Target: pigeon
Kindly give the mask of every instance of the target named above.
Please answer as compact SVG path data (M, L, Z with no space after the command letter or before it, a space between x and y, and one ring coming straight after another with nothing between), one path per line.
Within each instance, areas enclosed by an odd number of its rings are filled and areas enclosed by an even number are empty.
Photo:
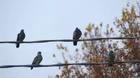
M73 33L73 40L77 40L81 37L82 33L80 29L76 28L74 32ZM76 46L78 41L73 41L73 45Z
M109 56L109 62L108 66L113 66L115 58L115 55L113 51L110 51L108 58Z
M17 42L16 44L16 48L19 48L20 44L20 42L22 42L25 38L25 34L23 28L20 32L19 34L18 32L17 39L18 44Z
M43 59L43 58L40 51L37 53L37 55L34 59L32 63L32 65L39 65ZM33 68L34 67L31 67L31 71Z

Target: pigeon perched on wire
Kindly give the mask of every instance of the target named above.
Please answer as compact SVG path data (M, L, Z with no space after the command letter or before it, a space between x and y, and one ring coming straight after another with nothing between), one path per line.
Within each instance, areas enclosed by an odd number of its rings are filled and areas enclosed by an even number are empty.
M18 33L17 38L16 42L17 40L16 47L17 48L19 48L20 44L20 42L22 42L25 38L25 34L23 29L19 32L21 33Z
M34 59L32 63L32 65L39 65L43 59L43 58L40 51L37 53L37 55ZM34 67L31 67L31 71L33 68Z
M73 33L73 40L77 40L81 37L82 33L80 29L76 28L74 32ZM73 45L76 46L78 41L73 41Z
M108 66L113 66L115 58L115 55L113 51L110 51L109 54L108 58L109 56L109 62Z

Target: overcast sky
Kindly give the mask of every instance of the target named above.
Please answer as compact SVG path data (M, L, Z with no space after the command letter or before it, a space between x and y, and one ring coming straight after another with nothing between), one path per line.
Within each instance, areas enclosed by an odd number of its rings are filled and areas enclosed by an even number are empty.
M86 26L90 23L93 23L97 25L101 23L102 21L104 25L109 24L114 25L112 24L113 22L115 17L120 17L121 15L122 8L126 7L127 0L0 0L0 37L1 35L0 40L3 41L7 40L12 41L16 40L17 34L21 31L19 30L24 29L26 36L25 41L35 40L50 39L71 39L72 37L73 32L77 26L82 31L84 31ZM57 63L52 56L55 53L58 59L58 60L62 61L61 52L57 50L56 46L59 42L56 43L52 42L51 43L31 44L21 44L20 48L17 49L15 45L13 44L0 44L0 65L9 65L14 64L18 65L31 64L38 51L41 51L43 56L43 60L41 64L53 64ZM0 78L46 78L49 76L54 76L58 73L60 73L60 72L57 67L52 67L48 68L34 68L31 72L30 68L18 68L0 69ZM74 47L72 43L62 43L66 46L68 46L72 51L77 47ZM131 1L135 2L135 0Z

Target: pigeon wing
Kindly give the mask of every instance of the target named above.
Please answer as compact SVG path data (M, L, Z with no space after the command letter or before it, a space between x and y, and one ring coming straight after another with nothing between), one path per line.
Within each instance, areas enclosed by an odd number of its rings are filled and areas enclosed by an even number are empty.
M39 65L43 59L42 55L39 55L37 60L36 64Z
M33 65L35 65L38 60L38 56L36 56L33 61L32 64ZM33 68L34 67L31 67L31 71Z
M20 39L21 37L20 41L23 41L25 38L25 33L23 31L20 36L21 36Z

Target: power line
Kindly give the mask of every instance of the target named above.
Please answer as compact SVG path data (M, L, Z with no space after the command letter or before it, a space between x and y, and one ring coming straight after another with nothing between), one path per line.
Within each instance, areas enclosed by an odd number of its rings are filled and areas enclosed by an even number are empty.
M98 38L84 39L75 40L71 39L64 39L50 40L43 40L29 41L24 41L19 43L39 43L52 42L66 42L79 41L89 41L100 40L113 39L118 39L116 40L125 39L139 39L140 37L111 37L107 38ZM14 44L19 42L16 41L0 41L0 43L13 43Z
M87 65L85 66L90 65L105 65L110 63L108 62L94 62L92 63L73 63L63 64L59 64L45 65L4 65L0 66L0 68L8 68L21 67L57 67L61 66L74 65ZM121 61L115 62L115 64L128 63L140 63L140 60L131 60L129 61Z

